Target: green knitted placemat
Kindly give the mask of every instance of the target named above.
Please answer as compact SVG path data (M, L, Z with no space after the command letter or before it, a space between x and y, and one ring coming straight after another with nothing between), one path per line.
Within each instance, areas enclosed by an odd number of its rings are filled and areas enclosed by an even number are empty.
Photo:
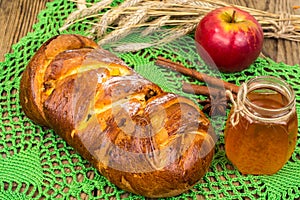
M19 83L21 75L26 65L39 46L49 38L60 33L58 29L63 25L63 21L70 13L76 9L76 4L66 0L55 0L47 4L47 8L38 14L39 21L34 27L34 32L29 34L13 47L14 52L6 55L5 61L0 64L0 110L1 114L0 137L0 199L68 199L143 199L145 198L121 190L112 184L98 172L72 148L51 130L45 128L32 123L23 113L19 101ZM241 175L226 158L224 150L224 140L222 134L225 118L216 118L214 122L219 125L216 130L220 137L217 144L216 154L209 170L200 182L191 190L179 196L171 199L299 199L300 177L300 140L298 136L297 146L289 162L277 174L270 176ZM163 56L205 73L213 74L201 61L195 51L193 38L188 36L168 44L154 48L150 48L134 53L117 53L126 63L142 75L161 86L165 90L178 93L191 98L202 98L184 93L180 90L182 80L189 81L189 78L166 70L154 65L154 61L157 56ZM254 64L249 68L240 73L224 74L218 74L219 78L238 84L252 77L262 75L273 75L284 79L296 90L297 112L300 113L300 66L289 66L283 63L277 63L269 59L258 58ZM85 35L90 26L84 23L78 23L63 33L75 33ZM126 39L137 40L137 36L133 34ZM114 6L119 1L114 1Z

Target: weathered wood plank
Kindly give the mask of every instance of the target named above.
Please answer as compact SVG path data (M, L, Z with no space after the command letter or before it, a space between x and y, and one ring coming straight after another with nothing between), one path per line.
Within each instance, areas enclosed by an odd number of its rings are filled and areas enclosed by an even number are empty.
M0 0L0 23L2 31L0 31L0 61L4 61L4 54L11 52L11 46L16 43L29 32L33 31L31 26L37 22L37 16L40 11L45 8L46 2L49 2L51 0L16 0L10 1L4 0Z

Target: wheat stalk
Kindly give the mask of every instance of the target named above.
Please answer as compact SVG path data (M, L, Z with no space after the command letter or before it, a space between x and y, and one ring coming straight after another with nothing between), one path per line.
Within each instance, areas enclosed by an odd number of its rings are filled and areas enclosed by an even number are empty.
M141 1L143 0L127 0L125 1L117 7L113 8L109 11L104 14L101 18L100 22L99 23L92 31L95 31L97 36L98 37L99 37L103 36L106 31L108 26L109 26L121 15L122 11L128 7L134 6L135 5Z
M168 43L176 39L186 35L195 29L195 28L197 24L189 24L185 25L178 27L175 28L170 30L166 35L160 42L160 44Z
M93 38L99 40L99 44L103 45L109 42L115 41L129 34L138 28L144 28L141 34L143 36L151 34L158 30L164 26L176 26L168 31L173 35L167 33L166 38L162 38L161 41L155 41L151 44L148 43L126 44L121 45L120 49L127 51L130 47L134 50L144 47L149 47L162 42L169 42L193 31L202 17L209 12L217 8L231 5L220 0L164 0L163 2L159 0L126 0L116 7L110 8L105 14L99 14L99 10L108 5L109 0L102 0L107 2L106 4L98 7L96 3L87 8L76 11L70 15L62 29L66 28L80 20L84 20L97 14L99 15L98 20L90 32ZM252 8L242 7L244 6L234 5L236 7L248 12L256 18L261 25L264 33L264 37L269 38L280 38L293 41L300 41L300 15L283 14L277 13L272 13ZM112 30L109 34L105 35L109 27Z
M127 43L125 44L118 45L114 47L113 46L113 50L119 52L133 52L141 50L147 48L154 46L157 43Z
M105 8L109 6L110 2L111 4L113 0L103 0L99 2L94 4L90 7L83 9L79 9L71 13L66 20L66 21L63 27L60 28L60 32L61 31L65 30L73 24L79 21L85 20L85 19L94 15L101 11Z
M169 19L170 19L170 15L164 15L166 16L162 16L156 19L149 23L148 22L148 26L145 30L144 29L141 33L142 36L146 36L153 33L159 29L160 27L164 26Z
M114 51L123 52L131 52L138 51L142 49L165 44L174 41L175 39L183 37L194 29L196 25L192 24L187 24L189 25L185 25L178 27L177 27L170 29L159 30L159 34L156 35L156 39L150 42L146 43L127 43L123 44L123 43L110 44L110 47L112 47ZM151 33L155 33L157 32L153 32ZM141 36L143 37L142 33Z
M113 42L124 37L130 33L132 29L132 27L140 22L142 22L146 20L147 7L143 7L145 8L142 8L131 15L130 16L126 21L121 21L122 26L121 26L122 28L117 29L104 37L98 44L101 45L105 44L109 42Z
M82 10L87 8L86 3L86 1L84 0L78 0L77 6L79 10Z

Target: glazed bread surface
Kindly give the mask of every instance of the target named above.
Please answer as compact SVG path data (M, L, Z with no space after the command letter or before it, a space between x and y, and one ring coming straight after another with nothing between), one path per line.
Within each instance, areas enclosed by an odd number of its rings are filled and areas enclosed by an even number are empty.
M120 59L108 51L102 49L93 41L83 36L66 34L53 37L40 47L27 66L22 76L20 86L20 101L25 114L36 123L51 128L64 139L86 159L94 165L102 175L121 189L148 197L168 197L180 194L192 188L204 175L208 169L212 160L214 152L213 132L208 119L193 101L175 94L165 92L158 86L138 74Z

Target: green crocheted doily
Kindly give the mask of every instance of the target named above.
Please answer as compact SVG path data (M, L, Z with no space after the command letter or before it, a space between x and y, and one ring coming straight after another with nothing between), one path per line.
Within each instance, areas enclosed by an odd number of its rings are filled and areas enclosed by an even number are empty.
M30 33L13 46L13 53L7 54L4 62L0 63L0 110L1 114L0 137L0 199L68 199L143 199L145 198L121 190L112 184L100 174L70 146L51 130L45 128L32 123L23 113L19 101L19 83L21 75L27 63L42 43L52 36L59 34L58 30L63 24L67 16L76 9L76 4L66 0L55 0L47 4L47 8L38 14L39 21L34 27L34 32ZM224 125L224 119L216 118L214 122L219 125L216 130L220 136L217 145L216 154L209 170L200 182L191 190L179 196L170 199L274 199L299 199L300 177L300 140L298 136L297 146L290 160L279 172L271 176L241 175L227 159L223 148L224 144L222 133ZM126 63L142 75L161 86L165 90L178 93L191 98L202 98L183 93L180 89L182 80L191 81L188 77L182 76L154 65L154 61L157 56L162 56L180 62L187 67L192 67L205 73L212 74L201 61L195 51L193 38L188 36L168 44L153 48L149 48L135 53L117 53ZM297 110L300 114L300 66L290 66L267 59L258 58L254 64L242 72L229 74L218 73L219 78L238 84L254 76L271 75L283 78L293 87L296 93ZM86 35L86 30L91 28L89 24L77 23L62 33L74 33ZM137 40L137 36L133 34L127 38ZM119 2L114 0L114 4Z

